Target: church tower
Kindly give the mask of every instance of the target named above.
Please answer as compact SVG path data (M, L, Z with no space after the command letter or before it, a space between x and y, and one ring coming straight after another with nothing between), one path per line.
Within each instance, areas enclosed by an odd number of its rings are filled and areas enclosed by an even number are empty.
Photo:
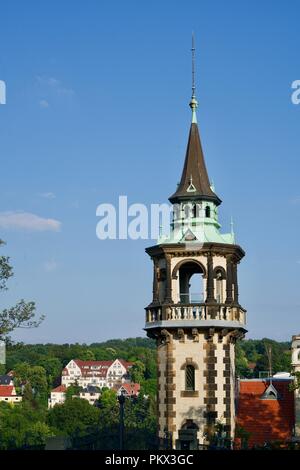
M246 312L239 303L237 268L245 254L241 247L236 244L233 230L229 233L221 234L217 211L221 202L209 180L200 139L196 114L197 102L195 93L194 70L194 45L193 41L193 81L191 102L192 117L184 165L180 182L175 192L169 199L173 207L171 226L169 235L161 235L156 245L145 249L153 262L153 300L146 308L146 331L148 336L155 339L157 344L158 392L158 434L161 447L184 449L197 449L199 444L206 444L208 436L217 423L221 423L229 438L233 438L235 425L235 344L237 339L243 337L245 332Z

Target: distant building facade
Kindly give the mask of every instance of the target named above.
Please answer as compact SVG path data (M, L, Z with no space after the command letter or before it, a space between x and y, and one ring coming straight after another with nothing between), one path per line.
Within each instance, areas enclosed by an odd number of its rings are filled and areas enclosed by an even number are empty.
M22 396L17 395L16 392L14 385L0 385L0 401L2 401L13 404L18 403L22 401Z
M3 385L13 385L13 379L11 375L5 374L7 375L1 375L0 378L0 386Z
M300 373L300 334L292 336L291 352L292 356L292 373ZM295 435L298 440L300 440L300 390L298 387L295 391L295 402L296 416ZM300 382L297 376L295 376L295 383L300 387Z
M140 392L140 384L136 383L123 383L117 390L117 395L124 395L125 397L134 398L138 397L138 396Z
M293 372L300 372L300 334L298 335L296 335L292 336L292 343L291 347L292 357L292 366Z
M90 386L88 386L80 391L79 397L88 401L90 405L95 405L95 403L100 397L101 393L99 387L88 385Z
M61 384L67 387L76 383L81 387L85 388L89 386L93 386L101 388L105 387L109 388L113 388L115 385L130 381L129 371L133 364L132 363L119 359L108 361L85 361L74 359L69 362L63 370Z
M63 404L65 401L66 395L66 391L67 389L65 385L60 385L52 390L51 389L50 397L48 401L48 408L52 408L57 404Z

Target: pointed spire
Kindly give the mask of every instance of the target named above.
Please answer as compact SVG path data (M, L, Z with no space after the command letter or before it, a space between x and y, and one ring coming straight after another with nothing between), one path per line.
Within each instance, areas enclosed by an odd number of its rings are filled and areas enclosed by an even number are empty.
M192 121L188 141L184 166L180 182L175 193L169 198L171 203L176 203L182 200L198 200L213 201L217 206L222 202L211 187L206 167L199 134L197 122L196 111L198 104L196 97L195 72L195 46L194 33L192 39L192 93L191 100L189 104L192 110Z
M194 33L192 33L192 50L191 48L192 56L192 93L191 100L189 104L189 105L192 110L192 123L197 123L197 121L196 110L198 106L198 102L197 102L195 90L196 90L195 79L195 42Z

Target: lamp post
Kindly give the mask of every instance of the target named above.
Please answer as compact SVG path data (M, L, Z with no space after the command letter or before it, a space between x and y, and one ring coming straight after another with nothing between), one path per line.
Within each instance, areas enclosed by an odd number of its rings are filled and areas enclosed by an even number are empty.
M125 399L126 399L123 393L122 391L120 395L118 395L118 400L120 408L119 417L119 450L123 450L124 444L124 407Z
M172 449L172 432L165 430L164 433L164 449L167 450Z

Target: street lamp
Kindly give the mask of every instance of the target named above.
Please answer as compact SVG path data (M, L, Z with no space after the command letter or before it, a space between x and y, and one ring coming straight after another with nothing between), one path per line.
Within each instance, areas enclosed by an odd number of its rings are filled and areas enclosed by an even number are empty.
M164 431L164 449L167 450L172 449L172 432L171 432L166 429Z
M120 408L119 417L119 450L123 450L124 442L124 410L125 398L126 400L123 390L119 396L118 394L118 400Z

